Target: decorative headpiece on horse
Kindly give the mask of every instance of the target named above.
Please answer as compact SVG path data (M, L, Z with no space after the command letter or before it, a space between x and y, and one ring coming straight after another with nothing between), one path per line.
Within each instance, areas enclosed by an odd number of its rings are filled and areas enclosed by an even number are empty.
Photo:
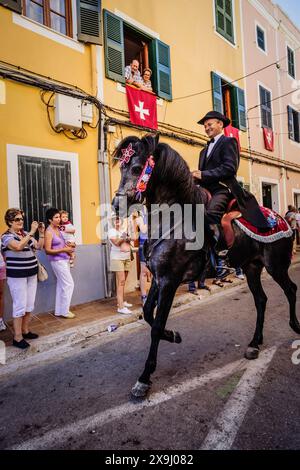
M152 174L153 169L155 165L154 157L151 154L147 159L141 174L137 182L135 190L137 199L141 201L142 193L146 191L148 183ZM132 148L132 142L125 148L121 149L122 156L120 158L120 167L121 167L128 163L133 155L137 152Z
M133 155L136 153L133 149L132 147L132 143L131 143L125 148L121 149L122 155L120 159L120 166L122 166L128 163Z

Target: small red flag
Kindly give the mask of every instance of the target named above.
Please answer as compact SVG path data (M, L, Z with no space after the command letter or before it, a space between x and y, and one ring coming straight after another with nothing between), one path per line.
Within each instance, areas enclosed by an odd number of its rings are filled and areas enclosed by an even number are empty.
M239 137L239 130L236 128L230 125L224 129L224 135L228 137L232 137L236 139L238 143L239 149L240 151L241 149Z
M126 86L126 92L130 117L130 121L135 124L153 129L157 129L157 114L156 95L151 93L128 86Z
M274 151L274 134L272 129L268 128L263 128L263 132L265 147L265 149L270 151Z

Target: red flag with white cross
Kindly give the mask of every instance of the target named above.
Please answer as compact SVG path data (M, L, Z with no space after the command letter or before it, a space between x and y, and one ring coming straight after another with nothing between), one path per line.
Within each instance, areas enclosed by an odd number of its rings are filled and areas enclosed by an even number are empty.
M224 135L228 137L232 137L236 139L238 143L239 149L241 152L241 149L239 137L239 129L236 128L230 125L228 125L224 130Z
M270 151L274 151L274 134L272 129L268 128L263 128L263 132L265 147L265 149Z
M139 89L128 86L126 86L126 92L130 117L130 121L134 124L153 129L157 129L157 114L156 95Z

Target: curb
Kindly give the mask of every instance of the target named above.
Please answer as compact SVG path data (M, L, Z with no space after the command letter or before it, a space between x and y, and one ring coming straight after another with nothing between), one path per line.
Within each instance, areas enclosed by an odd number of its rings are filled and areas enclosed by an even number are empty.
M22 362L40 354L45 353L53 349L69 347L81 343L90 338L99 334L108 333L108 327L111 325L117 325L117 329L128 324L134 323L141 319L141 308L134 310L130 316L121 317L118 315L112 315L103 319L90 322L76 327L72 327L62 332L55 333L41 337L33 342L28 350L22 351L10 346L6 348L6 365L11 365L18 362L22 366ZM195 306L200 306L202 302L208 302L214 298L218 298L225 290L229 291L239 287L244 287L248 289L246 282L231 277L232 283L225 283L221 289L217 286L211 285L211 292L205 291L197 296L189 294L191 293L179 294L174 300L170 315L177 313L187 308ZM291 267L300 264L300 259L294 261ZM263 279L267 274L263 273Z

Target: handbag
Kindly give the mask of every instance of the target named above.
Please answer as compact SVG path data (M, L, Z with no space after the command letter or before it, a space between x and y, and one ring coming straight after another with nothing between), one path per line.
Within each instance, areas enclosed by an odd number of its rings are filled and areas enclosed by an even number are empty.
M38 281L43 282L47 280L48 278L48 273L44 265L38 260L38 271L37 275Z

